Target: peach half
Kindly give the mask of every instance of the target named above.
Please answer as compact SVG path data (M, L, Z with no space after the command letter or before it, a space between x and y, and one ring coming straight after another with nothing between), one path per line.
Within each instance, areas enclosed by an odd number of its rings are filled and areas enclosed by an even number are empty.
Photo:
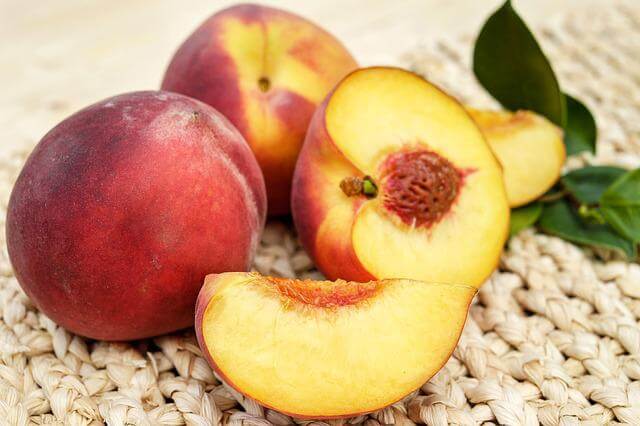
M566 158L566 154L562 130L545 118L531 111L519 111L515 112L501 111L491 111L467 109L480 128L501 164L503 168L505 186L510 207L518 207L537 199L553 186L559 178Z
M405 279L374 281L365 283L298 280L267 277L251 273L224 273L208 276L198 298L195 323L198 342L210 364L223 380L240 392L269 407L296 417L309 418L330 418L351 416L376 410L398 401L430 379L445 363L455 348L465 322L468 307L477 290L469 285L433 284Z
M299 16L274 8L252 4L240 4L220 11L204 22L179 48L168 67L162 85L163 89L187 95L208 103L226 116L238 129L250 145L264 174L267 190L269 215L289 214L291 182L296 160L308 126L315 109L337 82L356 67L356 62L340 41L315 24Z
M326 278L358 281L400 277L430 282L463 283L479 287L495 268L508 233L509 209L504 188L501 168L478 128L465 110L456 100L415 74L398 68L375 67L357 70L342 80L315 113L296 167L292 196L292 212L301 241Z

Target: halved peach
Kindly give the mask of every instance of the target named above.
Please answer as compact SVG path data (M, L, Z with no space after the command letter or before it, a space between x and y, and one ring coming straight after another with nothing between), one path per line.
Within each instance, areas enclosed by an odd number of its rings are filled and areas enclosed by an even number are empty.
M359 283L342 281L332 282L302 281L261 276L250 273L225 273L208 276L198 298L196 314L196 330L199 343L210 364L229 385L266 406L289 414L295 417L316 418L345 417L380 409L399 400L422 385L443 366L453 351L460 336L470 303L477 289L467 285L436 284L407 280L388 280Z
M530 111L519 111L515 112L501 111L490 111L467 109L480 128L501 164L503 168L505 185L510 207L516 207L529 203L542 195L556 183L559 178L566 156L562 130L542 116Z
M495 268L508 232L509 212L500 165L473 120L456 100L415 74L396 68L375 67L357 70L342 80L315 113L296 167L292 195L292 212L301 241L327 278L359 281L402 277L431 282L464 283L479 287Z

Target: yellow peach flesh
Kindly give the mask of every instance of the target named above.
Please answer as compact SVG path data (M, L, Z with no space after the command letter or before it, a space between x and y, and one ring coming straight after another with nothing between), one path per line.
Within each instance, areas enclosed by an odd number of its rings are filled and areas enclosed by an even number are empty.
M469 109L469 113L477 123L503 167L505 185L510 206L516 207L529 203L542 195L553 186L560 176L566 155L564 144L562 138L562 131L556 126L544 118L530 111L519 111L514 113L502 111L484 111Z
M352 242L356 255L367 271L377 278L409 277L418 280L444 282L462 282L477 286L481 285L494 269L507 234L509 212L502 181L501 169L479 130L462 107L453 99L417 76L402 70L374 68L352 73L336 89L326 108L326 125L334 143L344 156L363 173L375 177L379 176L382 162L392 153L407 149L425 149L438 154L449 161L464 174L461 190L448 215L429 228L410 227L383 208L381 201L385 194L366 202L358 212L352 230ZM341 208L336 204L332 210Z
M295 416L310 417L342 417L376 410L395 402L420 386L441 368L452 352L459 338L475 288L466 285L432 284L408 280L387 280L362 284L346 282L300 282L291 290L305 293L305 286L312 288L311 295L325 287L327 295L319 299L343 301L326 306L316 297L307 300L280 289L269 279L256 274L227 273L208 277L202 292L208 296L198 304L205 303L201 319L197 319L197 327L201 327L201 344L216 368L236 389L268 406ZM356 298L344 299L345 287L361 289L348 293Z

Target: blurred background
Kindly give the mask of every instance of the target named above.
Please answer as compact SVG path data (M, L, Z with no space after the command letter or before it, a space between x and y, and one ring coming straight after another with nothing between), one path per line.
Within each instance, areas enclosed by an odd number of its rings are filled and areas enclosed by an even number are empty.
M0 0L0 157L5 157L12 152L30 148L54 125L71 113L89 104L109 96L127 91L158 88L166 66L171 56L183 40L207 17L222 8L238 2L215 0L93 0L37 1ZM488 15L501 4L502 0L272 0L258 2L287 9L312 20L337 36L363 65L394 64L399 56L424 40L466 34L475 35ZM598 8L614 0L514 0L514 5L531 26L580 9L592 10L597 15ZM640 7L640 0L616 0L635 8Z

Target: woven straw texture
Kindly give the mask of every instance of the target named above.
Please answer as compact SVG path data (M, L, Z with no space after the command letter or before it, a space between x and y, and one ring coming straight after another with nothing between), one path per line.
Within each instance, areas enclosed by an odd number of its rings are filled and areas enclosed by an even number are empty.
M617 260L609 253L584 250L558 239L528 230L511 240L498 270L481 290L472 307L462 339L446 367L421 388L397 404L371 415L321 424L450 424L563 425L640 424L640 266ZM267 409L229 389L216 378L202 357L191 330L131 344L88 341L69 333L38 312L18 286L4 249L0 258L0 424L137 425L214 425L220 423L256 425L304 423ZM586 155L568 160L569 169L587 163L640 167L640 9L611 8L550 23L537 32L567 92L578 95L596 113L599 129L598 156ZM497 106L477 85L469 69L471 38L423 43L399 62L428 77L467 103L481 107ZM265 231L254 268L264 274L320 278L309 258L298 244L290 224L270 223ZM0 164L0 190L2 227L11 186L25 158L22 154Z

